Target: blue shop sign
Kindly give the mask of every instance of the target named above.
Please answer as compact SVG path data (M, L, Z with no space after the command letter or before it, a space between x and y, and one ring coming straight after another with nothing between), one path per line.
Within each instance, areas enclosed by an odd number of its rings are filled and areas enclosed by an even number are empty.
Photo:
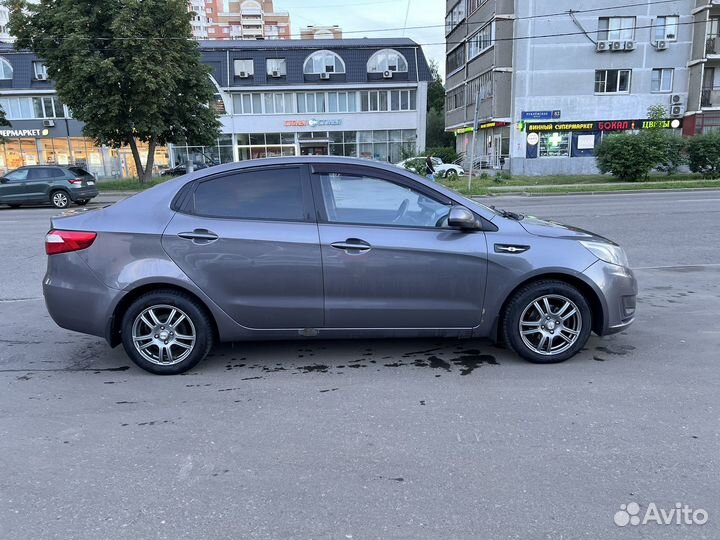
M522 111L522 120L548 120L559 119L561 116L561 110L555 110L553 111Z

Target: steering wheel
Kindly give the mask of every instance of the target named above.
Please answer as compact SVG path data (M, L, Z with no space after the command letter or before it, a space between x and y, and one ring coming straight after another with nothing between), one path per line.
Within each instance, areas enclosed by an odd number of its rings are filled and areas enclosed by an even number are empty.
M392 223L398 223L405 215L409 206L409 199L405 199L401 204L398 210L396 215L393 220Z

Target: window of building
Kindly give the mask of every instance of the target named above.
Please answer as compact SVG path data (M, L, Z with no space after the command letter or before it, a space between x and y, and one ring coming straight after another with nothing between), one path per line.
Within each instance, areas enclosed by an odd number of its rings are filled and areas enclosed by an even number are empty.
M449 12L446 17L446 35L450 33L455 28L456 28L465 17L465 4L466 0L460 0Z
M658 41L662 40L667 41L676 41L678 36L679 20L679 16L661 16L656 19L655 30L655 40Z
M357 92L328 92L328 112L334 113L335 112L357 112Z
M321 188L329 222L400 227L420 227L435 228L449 212L451 205L442 203L408 187L385 180L376 178L338 174L321 175ZM406 209L399 217L398 211L401 206Z
M449 111L457 109L463 107L465 104L465 86L460 86L448 92L446 98L446 110Z
M631 70L596 70L595 83L595 93L629 93L630 89L631 74Z
M494 23L489 23L468 39L467 51L468 61L478 56L493 45L494 29Z
M198 215L221 218L261 220L300 221L304 219L304 206L300 170L290 168L238 173L200 183L194 194L194 212Z
M539 152L539 157L569 157L570 141L570 133L559 133L540 133Z
M234 69L234 73L235 77L249 77L254 75L254 63L252 59L236 59L233 63Z
M42 62L38 61L34 61L33 64L34 80L45 80L49 79L46 65Z
M471 14L488 1L486 0L469 0L468 8L468 12Z
M53 96L31 97L17 97L13 96L0 98L0 106L5 111L7 120L39 119L60 118L65 118L64 107L57 98Z
M9 62L4 58L0 58L0 80L11 80L13 77L13 68Z
M449 52L447 56L446 71L449 74L456 71L464 65L465 51L464 43L459 46L450 52Z
M322 92L311 92L305 93L301 92L296 95L297 105L297 113L322 113L327 111L326 103L326 95Z
M386 49L377 52L372 55L367 64L367 73L382 73L386 71L397 72L408 72L408 65L407 61L403 55L397 51L390 49Z
M345 73L345 64L341 57L333 52L324 50L315 52L308 57L305 61L303 71L307 75L315 75L325 73Z
M361 111L365 112L386 111L410 111L416 109L416 90L370 90L370 91L360 91Z
M672 92L673 87L674 69L664 68L652 69L651 90L653 92L664 92L668 93Z
M603 17L599 18L598 35L598 39L602 41L608 40L613 41L633 40L635 33L635 17Z
M267 74L271 76L287 76L287 66L285 58L274 58L272 59L267 59Z

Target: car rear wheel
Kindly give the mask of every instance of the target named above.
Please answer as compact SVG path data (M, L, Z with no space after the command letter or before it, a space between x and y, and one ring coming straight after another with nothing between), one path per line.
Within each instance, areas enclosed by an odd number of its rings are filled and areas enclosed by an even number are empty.
M561 362L570 358L583 348L590 336L592 324L590 307L588 301L578 289L564 282L552 280L534 282L519 290L511 299L507 306L504 316L503 330L505 341L518 355L533 363L548 364Z
M446 178L449 180L456 180L458 177L458 172L454 169L449 169L446 173Z
M50 200L52 204L55 208L63 209L68 207L70 203L70 199L66 192L60 190L50 193Z
M88 204L89 203L89 199L81 199L83 200L79 200L75 201L76 204L80 206L83 206Z
M205 309L188 295L172 290L146 293L134 301L125 312L122 321L122 343L129 357L140 367L154 374L167 375L180 374L192 368L207 356L213 344L213 326Z

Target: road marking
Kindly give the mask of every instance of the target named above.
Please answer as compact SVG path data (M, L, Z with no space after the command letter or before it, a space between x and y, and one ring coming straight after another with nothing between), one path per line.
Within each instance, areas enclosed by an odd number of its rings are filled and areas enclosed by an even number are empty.
M634 267L633 270L643 270L666 269L694 268L701 267L720 267L720 263L708 263L706 264L686 264L680 265L662 266L640 267Z

